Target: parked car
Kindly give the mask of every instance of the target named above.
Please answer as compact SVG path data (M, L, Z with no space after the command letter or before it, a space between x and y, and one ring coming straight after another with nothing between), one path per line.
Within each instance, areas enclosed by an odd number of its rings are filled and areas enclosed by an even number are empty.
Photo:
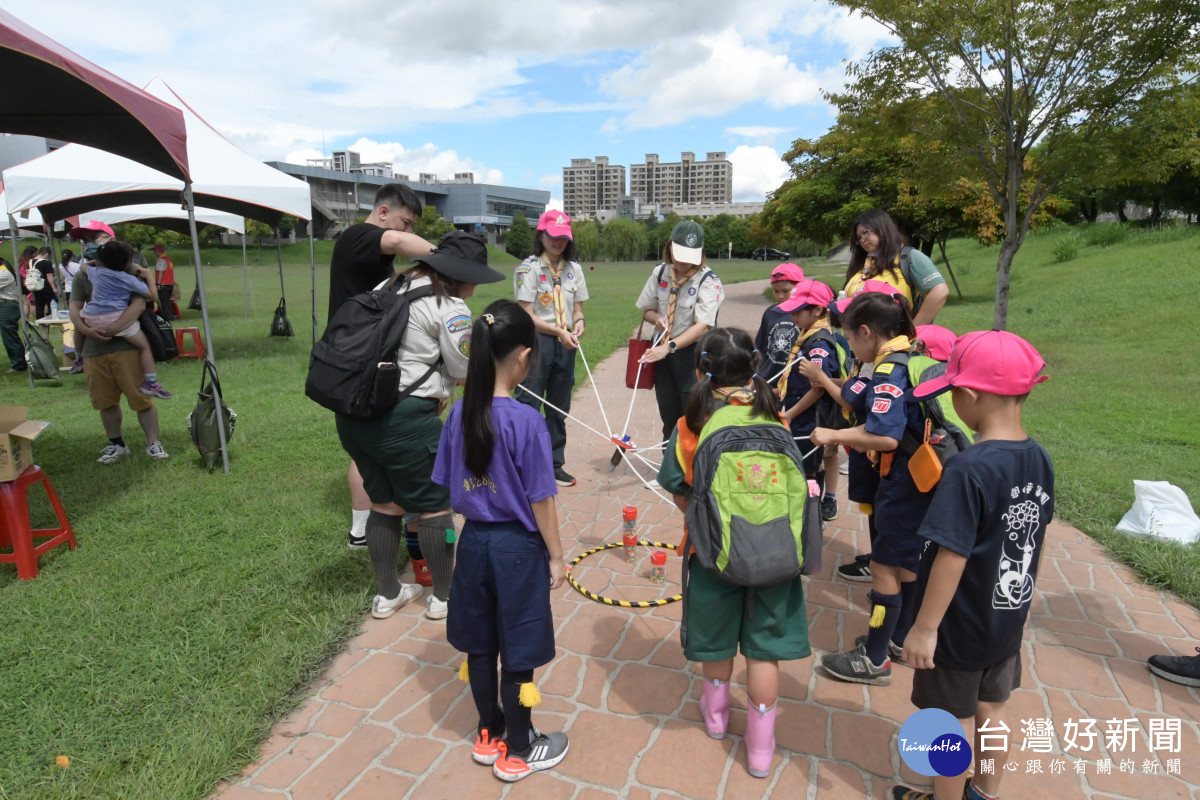
M754 250L751 255L752 260L762 261L773 260L782 262L788 260L791 254L785 251L765 247Z

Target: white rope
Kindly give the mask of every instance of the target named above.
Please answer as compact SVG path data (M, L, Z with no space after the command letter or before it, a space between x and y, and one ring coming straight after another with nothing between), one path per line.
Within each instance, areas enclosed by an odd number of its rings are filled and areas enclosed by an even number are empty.
M819 445L806 453L802 455L802 459L806 458L820 450L825 446Z
M539 402L577 423L611 443L611 436L602 433L576 417L552 404L534 393L523 385L518 384L518 388L524 391Z
M799 355L798 357L787 362L783 368L771 378L767 379L767 383L772 384L774 383L795 364L804 359L804 355Z
M606 429L610 431L610 436L613 432L607 418L605 410L605 405L599 394L598 387L592 374L581 343L577 340L579 354L584 364L590 382L593 388L602 417Z
M661 464L653 461L635 451L630 451L630 455L637 458L649 467L653 468L657 471L661 466Z
M638 368L635 379L632 393L626 420L622 429L618 435L623 437L627 433L633 411L634 404L637 394L637 387L640 381L640 377L644 363L639 361ZM652 348L658 345L659 341L666 332L665 330L656 335L652 341Z
M625 461L637 477L643 484L647 488L660 498L671 503L671 499L664 495L647 480L642 475L631 459L624 459ZM640 454L634 453L634 456L641 458Z

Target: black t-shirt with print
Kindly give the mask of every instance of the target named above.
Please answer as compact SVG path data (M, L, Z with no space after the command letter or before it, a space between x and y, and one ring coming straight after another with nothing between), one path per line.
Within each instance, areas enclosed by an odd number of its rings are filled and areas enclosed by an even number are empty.
M331 261L329 302L327 319L332 317L341 304L354 295L368 291L393 274L394 256L381 253L381 241L386 229L369 223L360 223L349 227L339 235L334 247Z
M939 547L945 547L968 559L953 598L940 625L934 659L937 664L961 671L982 670L996 665L1018 653L1029 610L1046 528L1054 513L1054 469L1046 451L1031 438L1023 441L983 441L952 457L947 464L918 534L928 540L918 573L917 602L919 607Z

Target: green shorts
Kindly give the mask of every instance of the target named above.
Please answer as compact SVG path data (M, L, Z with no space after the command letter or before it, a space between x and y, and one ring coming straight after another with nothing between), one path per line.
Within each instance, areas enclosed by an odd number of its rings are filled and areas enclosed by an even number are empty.
M683 653L691 662L713 662L734 658L739 648L745 657L761 661L794 660L810 656L806 608L801 576L780 585L755 589L752 607L748 610L746 600L750 590L725 581L715 573L700 566L693 555L689 563L687 591L684 600L684 622L688 631Z
M365 490L373 504L394 503L409 512L436 512L450 508L449 488L431 482L431 477L443 423L438 416L438 400L430 398L408 397L396 405L390 414L376 420L363 420L341 415L336 415L338 435L343 447L355 462L362 477Z

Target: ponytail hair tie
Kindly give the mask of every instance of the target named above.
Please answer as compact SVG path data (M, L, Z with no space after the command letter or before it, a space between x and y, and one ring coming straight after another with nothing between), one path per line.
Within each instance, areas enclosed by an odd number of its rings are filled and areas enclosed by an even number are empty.
M485 313L481 315L483 320L489 327L495 323L495 319L493 315L489 313Z
M703 356L704 356L708 355L708 351L702 351L700 355Z
M705 375L707 378L711 380L712 378L712 373L710 372L706 372Z

